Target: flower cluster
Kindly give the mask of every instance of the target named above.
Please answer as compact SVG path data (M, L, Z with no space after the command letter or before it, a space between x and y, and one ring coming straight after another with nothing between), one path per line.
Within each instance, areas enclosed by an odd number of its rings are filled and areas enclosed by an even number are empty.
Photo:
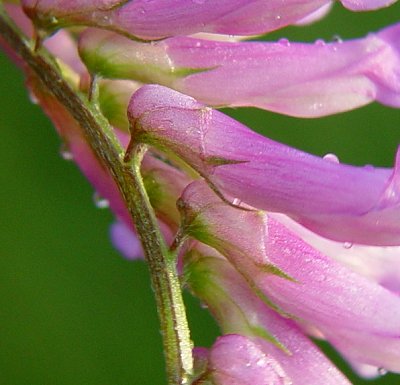
M400 23L351 41L296 43L282 39L277 42L246 41L242 38L262 34L293 24L309 23L326 15L333 3L328 0L222 0L215 2L204 0L84 0L21 0L21 4L5 4L6 10L27 36L36 36L55 57L63 75L77 92L89 92L114 129L119 142L126 150L126 160L134 146L146 145L149 149L142 162L141 173L162 232L168 244L180 244L179 268L186 286L212 311L223 334L209 350L194 349L199 369L192 384L237 385L241 384L344 385L350 383L309 338L327 339L360 374L378 374L382 369L400 373L400 150L391 169L353 166L339 163L334 157L319 158L264 137L213 108L250 106L297 117L320 117L353 109L374 101L396 108L400 108ZM79 129L79 124L53 96L45 92L28 70L28 84L69 148L69 153L98 192L108 202L117 219L110 232L116 246L129 258L140 257L141 250L129 212L111 175L101 165ZM356 12L389 6L395 0L340 0L343 6Z

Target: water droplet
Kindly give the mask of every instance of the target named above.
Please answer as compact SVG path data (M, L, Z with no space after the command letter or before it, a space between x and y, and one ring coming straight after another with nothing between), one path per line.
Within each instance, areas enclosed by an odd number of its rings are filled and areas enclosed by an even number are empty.
M96 207L100 209L104 209L109 207L109 201L106 199L102 197L96 192L95 192L93 196L93 201Z
M282 38L278 40L278 43L281 45L288 47L290 46L290 42L289 40L285 38Z
M64 143L62 143L59 152L61 157L65 160L73 160L73 155L71 151L69 150L68 146Z
M348 242L344 242L343 246L345 249L349 249L352 248L353 244L354 243Z
M277 20L280 20L281 19L281 15L279 15L275 16L276 21Z
M260 358L259 358L256 363L256 366L262 367L266 367L268 364L268 362L265 356Z
M339 163L339 159L335 154L329 153L327 154L322 158L325 160L335 163Z
M368 164L364 166L364 169L369 171L373 171L374 170L374 166L370 164Z
M326 44L326 42L322 39L318 39L317 41L316 39L315 45L320 46L325 46Z
M311 109L315 111L321 110L324 106L323 103L314 103L311 105Z
M389 372L384 368L380 367L379 369L378 367L378 374L381 376L383 376L387 374Z
M238 206L241 204L241 200L238 198L234 198L232 202L233 205Z
M107 15L103 15L102 17L102 21L103 25L107 25L111 24L111 21L109 16Z
M342 38L338 35L333 35L332 40L332 42L337 43L343 43L343 42Z

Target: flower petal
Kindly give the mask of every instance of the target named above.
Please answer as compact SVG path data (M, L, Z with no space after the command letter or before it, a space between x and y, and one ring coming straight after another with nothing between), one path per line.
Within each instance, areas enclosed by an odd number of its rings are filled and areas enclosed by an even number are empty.
M180 206L184 216L188 234L216 249L227 258L246 279L251 282L274 304L280 309L316 327L340 351L360 362L400 372L400 297L317 251L289 229L265 213L254 211L245 211L229 206L221 201L208 187L204 182L194 182L185 189ZM240 228L231 224L238 224Z
M79 46L81 56L91 72L110 78L123 78L164 85L194 97L201 102L214 106L252 106L298 117L317 117L350 110L367 104L375 100L392 107L400 107L400 23L374 34L369 34L366 38L342 42L290 43L286 40L275 43L267 42L241 42L235 43L180 37L154 43L138 43L108 31L88 30L82 35Z
M230 263L223 258L213 249L197 244L185 257L185 276L190 288L201 301L206 304L218 322L223 332L239 334L249 337L265 355L272 357L278 361L283 370L291 380L291 385L318 385L322 384L331 385L349 385L348 381L321 352L304 334L294 320L284 318L275 312L259 299L248 283L233 267ZM263 331L279 342L286 350L271 341L263 335Z
M267 383L269 385L290 385L292 383L286 376L279 364L274 358L267 356L259 346L248 338L240 335L230 335L220 336L210 351L209 362L213 384L218 385L250 385Z
M144 86L133 95L128 109L133 141L142 141L178 156L192 167L224 194L228 194L258 208L287 214L300 223L317 233L337 241L376 245L400 245L400 189L398 184L400 168L400 151L393 170L369 167L358 167L340 164L302 152L273 141L253 132L246 127L223 114L205 107L191 98L160 86Z
M338 261L349 268L375 282L393 292L400 294L400 246L387 247L377 246L368 246L344 242L335 242L320 236L316 234L285 216L280 214L270 214L275 218L297 234L305 241L324 254Z
M200 32L206 32L243 35L251 35L260 34L292 24L313 13L325 5L332 2L328 0L290 0L286 1L276 0L221 0L212 3L206 0L160 0L156 1L140 0L104 0L100 1L90 0L81 1L73 0L22 0L22 4L26 12L39 27L50 30L68 25L80 24L94 26L113 30L130 37L151 40L177 35L185 35ZM360 1L347 1L348 6L356 10L374 9L380 7L389 5L396 0L364 0Z
M128 259L133 260L138 259L142 259L144 255L140 242L137 235L129 228L122 222L114 222L110 228L110 234L113 244L118 251L124 256Z

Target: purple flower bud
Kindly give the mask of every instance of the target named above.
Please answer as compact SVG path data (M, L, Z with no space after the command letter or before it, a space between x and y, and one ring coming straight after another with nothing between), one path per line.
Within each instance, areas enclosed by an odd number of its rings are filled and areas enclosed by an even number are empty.
M192 167L224 194L228 194L257 208L286 214L318 234L338 241L374 245L400 245L400 152L398 152L394 169L356 167L337 163L305 153L273 141L253 132L245 126L221 113L208 108L189 97L160 86L144 86L132 96L128 111L134 141L142 141L178 156Z
M208 105L217 106L252 106L294 116L315 117L332 114L360 107L375 100L392 107L400 107L400 23L373 34L364 38L342 42L291 43L286 40L275 43L267 42L240 42L236 43L204 40L187 37L177 37L154 43L139 43L107 31L89 30L82 34L79 46L80 55L91 72L107 78L131 79L164 85L191 96Z
M226 257L253 287L257 288L263 295L265 300L278 311L292 315L306 324L314 327L340 351L347 357L357 362L381 367L400 373L400 340L398 331L400 327L400 297L375 282L353 271L315 249L273 216L257 211L245 211L228 205L220 200L208 187L204 182L194 182L184 191L180 205L187 233L214 248Z
M332 2L328 0L291 0L283 2L279 0L220 0L216 2L209 1L167 0L150 1L144 0L87 0L83 1L71 0L22 0L21 2L26 12L39 27L50 30L70 25L87 25L109 29L130 37L148 40L159 39L172 36L192 34L198 32L206 32L227 34L248 35L260 34L277 29L301 20ZM388 6L397 0L360 0L356 1L342 0L343 5L354 10L368 10Z
M299 325L293 320L281 316L275 312L262 301L252 289L248 282L234 269L232 265L214 250L203 245L197 244L185 255L185 273L186 281L196 296L207 306L218 322L224 334L238 334L248 337L252 342L266 357L270 357L278 361L283 370L290 379L292 385L317 385L321 384L332 385L349 385L348 381L306 336ZM220 361L233 357L230 355L220 357ZM253 382L255 384L263 384L262 380ZM243 373L248 369L243 368Z

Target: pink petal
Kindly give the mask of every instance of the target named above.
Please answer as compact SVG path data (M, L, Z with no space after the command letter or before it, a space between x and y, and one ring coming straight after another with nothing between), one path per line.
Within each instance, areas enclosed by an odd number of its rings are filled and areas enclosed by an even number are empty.
M367 104L375 100L392 107L400 107L400 23L375 34L370 34L366 38L344 42L289 43L286 39L276 43L262 42L243 42L235 43L179 37L151 44L134 42L124 37L105 31L89 30L82 35L79 46L81 56L91 72L109 78L125 78L164 85L189 95L206 104L216 106L252 106L298 117L317 117L350 110Z
M252 385L256 384L281 385L288 385L293 384L287 377L277 361L263 352L260 346L243 336L231 334L220 337L210 351L210 369L212 373L212 377L214 385Z
M124 223L120 222L116 222L111 225L110 229L110 233L112 241L116 249L124 256L128 259L132 260L137 259L142 259L144 255L139 239L135 232L131 229L127 227Z
M291 385L321 385L349 385L348 381L304 334L294 321L280 316L260 300L243 277L235 270L231 264L220 256L213 250L202 245L196 245L194 249L195 257L191 259L186 258L187 281L191 289L200 300L208 306L211 312L217 320L223 332L239 334L252 338L253 343L257 344L264 354L273 358L278 361L283 370L291 380ZM260 330L264 330L285 347L286 351L260 336Z
M263 137L223 114L205 107L191 98L160 86L144 86L133 95L128 110L128 115L132 125L133 140L142 141L175 154L189 164L223 193L228 194L258 208L286 214L315 232L331 239L346 242L375 245L400 245L400 192L398 184L400 152L394 170L368 167L358 167L335 163L291 148Z
M190 1L184 0L160 0L156 1L138 0L134 1L108 0L97 1L91 0L80 1L72 0L22 0L22 5L29 16L42 28L51 29L68 25L80 24L94 26L109 29L128 36L148 40L158 39L176 35L185 35L200 32L208 32L224 34L251 35L260 34L277 29L296 22L313 13L326 4L331 4L331 0L290 0L286 1L276 0L220 0L216 2L211 2L207 0ZM390 5L394 0L375 1L361 0L354 2L345 2L344 4L355 10L373 9Z
M278 214L274 214L273 217L297 234L304 240L318 250L327 256L332 258L356 272L376 282L380 285L395 293L400 294L400 246L368 246L344 242L335 242L320 236L316 234L285 216Z
M400 297L366 278L354 272L311 247L296 234L274 219L261 212L255 211L245 211L226 205L203 183L195 182L188 186L183 195L180 206L186 219L188 233L222 253L249 282L253 282L265 295L271 301L281 309L316 327L330 342L347 356L360 362L400 372ZM293 279L282 277L283 272Z

